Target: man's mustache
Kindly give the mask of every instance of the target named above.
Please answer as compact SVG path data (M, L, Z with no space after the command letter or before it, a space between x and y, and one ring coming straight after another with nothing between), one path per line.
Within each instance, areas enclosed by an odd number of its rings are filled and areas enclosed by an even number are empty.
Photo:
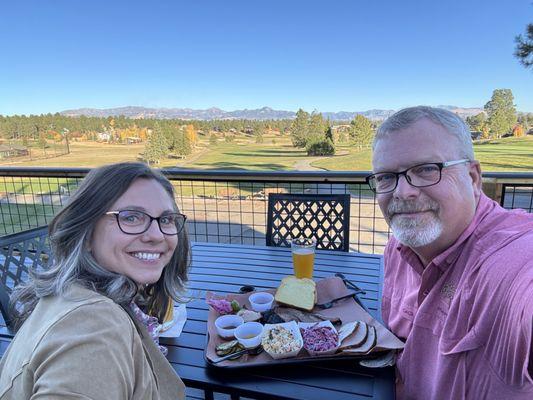
M438 203L431 200L426 201L422 202L412 201L392 200L389 204L387 208L387 213L389 217L391 217L399 213L411 213L429 211L438 211L439 207Z

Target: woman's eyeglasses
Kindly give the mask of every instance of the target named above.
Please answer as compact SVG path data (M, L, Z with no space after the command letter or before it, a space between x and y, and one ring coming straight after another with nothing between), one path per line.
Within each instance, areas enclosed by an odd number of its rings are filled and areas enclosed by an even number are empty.
M170 213L162 215L159 217L153 217L143 211L135 210L122 210L118 211L111 211L104 213L107 215L115 215L119 227L122 232L126 234L142 234L148 230L153 220L157 221L160 231L166 235L176 235L180 233L184 226L187 218L186 215L178 213Z

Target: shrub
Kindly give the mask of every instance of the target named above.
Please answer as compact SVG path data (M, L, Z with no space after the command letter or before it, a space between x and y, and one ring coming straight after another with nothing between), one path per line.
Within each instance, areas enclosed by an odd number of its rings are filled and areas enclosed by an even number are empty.
M308 155L313 156L318 156L335 155L335 147L332 141L328 139L322 138L323 139L314 140L310 142L306 145L306 150Z

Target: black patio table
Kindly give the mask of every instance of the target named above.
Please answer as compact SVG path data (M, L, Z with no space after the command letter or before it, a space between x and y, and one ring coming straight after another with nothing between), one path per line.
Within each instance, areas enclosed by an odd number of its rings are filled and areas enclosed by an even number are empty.
M252 285L258 290L276 288L283 277L292 274L292 261L290 249L277 247L237 245L198 242L193 244L193 258L189 287L194 300L187 304L188 318L180 338L161 338L161 343L169 348L168 360L187 386L187 397L192 399L201 398L228 398L218 393L230 394L231 398L324 400L361 399L394 399L394 368L372 369L359 367L356 360L317 361L303 364L237 369L219 368L208 365L204 357L206 342L208 308L205 302L205 292L209 290L218 294L237 293L243 285ZM375 319L380 320L381 287L383 274L382 257L378 255L329 251L316 252L314 275L314 280L332 276L339 271L367 293L360 298ZM4 353L10 340L5 328L0 328L0 355Z

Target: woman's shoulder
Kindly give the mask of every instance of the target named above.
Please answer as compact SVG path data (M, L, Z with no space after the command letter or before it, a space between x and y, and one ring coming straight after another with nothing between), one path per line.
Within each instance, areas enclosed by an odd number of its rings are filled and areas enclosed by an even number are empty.
M57 337L68 340L80 334L86 339L93 336L106 335L110 341L117 341L124 345L130 346L135 334L135 325L125 310L119 305L109 298L92 290L76 285L72 285L61 295L48 296L40 300L34 310L17 333L15 340L22 340L28 343L32 343L34 348L46 345L50 340L54 341Z
M53 296L42 300L41 304L43 310L35 310L41 312L45 319L49 313L49 321L54 321L56 328L73 326L68 329L87 329L93 327L96 331L103 324L112 328L120 329L124 334L124 330L134 330L134 325L126 311L118 304L106 296L79 285L72 285L60 296Z
M141 340L131 319L124 309L107 297L82 287L72 287L62 296L52 296L41 300L36 308L18 332L6 354L4 367L0 381L0 388L18 380L20 384L32 390L42 389L44 393L50 389L54 393L84 393L89 398L130 398L135 388L135 383L138 376L145 376L148 382L145 390L152 391L150 369L145 358Z

